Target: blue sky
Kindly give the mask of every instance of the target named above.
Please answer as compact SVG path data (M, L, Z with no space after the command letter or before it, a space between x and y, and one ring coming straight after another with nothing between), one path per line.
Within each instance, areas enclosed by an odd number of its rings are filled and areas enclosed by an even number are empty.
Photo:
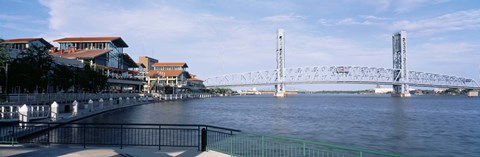
M24 37L42 37L51 42L56 39L69 36L120 36L131 46L125 50L137 61L138 56L144 55L156 58L161 61L185 61L190 65L189 71L196 74L201 78L223 74L271 69L275 69L275 29L282 28L286 30L286 67L293 67L335 65L369 66L391 68L391 34L406 29L408 38L408 70L463 76L479 80L480 58L480 2L472 0L340 0L336 1L304 0L255 1L251 0L207 1L194 0L172 1L93 0L71 1L45 1L1 0L0 5L0 37L5 39ZM336 89L369 88L371 86L345 85L321 85L315 89ZM302 89L307 88L300 86L296 88Z

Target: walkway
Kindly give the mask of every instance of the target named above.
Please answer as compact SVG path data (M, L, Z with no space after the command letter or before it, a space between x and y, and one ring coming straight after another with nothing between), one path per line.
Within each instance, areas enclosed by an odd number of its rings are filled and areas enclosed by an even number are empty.
M0 156L19 157L55 157L59 156L64 157L194 157L228 157L228 155L213 151L200 152L195 148L180 148L162 147L162 150L158 150L157 148L139 147L127 147L122 149L118 148L110 147L87 147L85 150L83 147L79 146L53 145L49 146L27 145L16 146L12 147L11 145L0 145Z

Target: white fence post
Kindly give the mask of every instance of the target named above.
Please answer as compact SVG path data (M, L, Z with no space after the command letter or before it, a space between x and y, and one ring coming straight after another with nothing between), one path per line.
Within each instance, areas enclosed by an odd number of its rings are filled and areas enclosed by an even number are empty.
M94 110L94 104L92 103L94 103L92 99L89 99L88 103L87 108L89 107L89 110L90 112Z
M103 98L100 98L99 102L100 108L101 109L103 109L104 102Z
M18 111L19 113L19 121L22 122L29 122L30 110L32 108L28 107L25 103L24 105L22 105ZM24 128L25 127L28 125L25 123L20 123L20 127Z
M56 120L58 116L58 112L59 114L58 109L59 105L58 104L55 100L51 105L50 116L52 121L56 121Z
M78 112L78 102L75 100L72 104L73 108L72 106L73 109L72 116L76 116Z

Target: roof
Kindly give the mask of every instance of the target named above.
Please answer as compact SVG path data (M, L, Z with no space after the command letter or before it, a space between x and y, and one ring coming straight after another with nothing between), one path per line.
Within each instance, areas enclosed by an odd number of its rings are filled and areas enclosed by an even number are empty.
M157 59L146 56L139 56L139 60L141 58L145 58L151 60L153 60L157 62L159 61Z
M137 63L134 61L133 60L127 53L123 53L123 59L124 63L125 63L129 66L127 67L134 68L138 67Z
M83 68L84 66L85 65L81 62L75 59L71 59L65 58L58 56L52 56L53 61L58 64L62 65L75 67L79 68Z
M53 41L56 42L60 42L58 43L69 42L112 42L115 46L120 47L129 47L121 37L67 37L59 39Z
M136 64L140 67L146 68L146 67L143 63L137 62Z
M4 42L11 43L27 43L31 41L37 40L41 40L43 38L18 38L14 39L8 39L4 40Z
M197 81L202 81L202 82L204 81L197 78L189 78L186 80Z
M159 62L152 65L152 66L156 67L157 66L177 66L184 67L188 68L188 65L184 62Z
M83 50L71 53L65 52L62 55L62 52L51 53L55 56L60 56L64 58L74 59L81 58L94 58L98 56L102 55L112 50L106 50Z
M148 73L148 76L153 77L157 74L161 76L178 76L184 72L186 71L180 70L153 70Z
M27 43L33 41L38 40L48 47L49 48L53 47L54 46L42 38L16 38L14 39L8 39L4 40L4 43Z

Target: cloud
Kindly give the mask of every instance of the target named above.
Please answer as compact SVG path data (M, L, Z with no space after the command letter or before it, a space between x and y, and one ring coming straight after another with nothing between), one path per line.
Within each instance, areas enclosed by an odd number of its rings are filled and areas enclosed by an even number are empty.
M43 32L37 28L35 28L25 27L25 26L13 23L6 23L4 24L0 24L0 27L3 28L10 29L22 32L34 32L36 33Z
M0 20L16 20L14 21L23 20L27 20L28 18L29 17L15 15L1 14L0 12Z
M441 3L445 3L449 1L450 0L404 0L400 1L395 1L395 4L392 5L396 13L403 13L408 12L421 7L423 6L440 4Z
M409 54L409 67L411 70L429 72L441 74L455 75L464 77L475 78L478 82L478 73L471 72L476 70L477 66L480 66L478 62L480 55L477 50L480 49L480 44L468 42L449 42L443 41L439 42L437 41L435 42L429 42L421 44L417 46L413 46L408 48Z
M414 21L406 20L399 21L392 24L395 29L400 29L404 30L415 31L425 33L432 33L452 31L459 30L463 30L476 28L480 28L480 8L475 10L469 10L456 12L443 15L434 18Z
M43 25L47 23L46 21L42 20L36 19L30 16L18 15L12 15L8 14L0 13L0 28L3 28L9 30L14 30L20 32L33 32L38 33L44 31L40 29L39 29L38 25Z
M306 18L305 17L293 14L288 14L290 15L279 15L263 17L262 20L273 22L289 22L298 20L302 20Z
M406 13L425 6L439 4L449 2L449 0L403 0L399 1L395 0L361 0L360 2L374 7L377 12L383 12L393 10L393 12L398 13Z
M392 20L392 18L380 17L372 15L361 15L360 17L366 20L377 20L379 21Z
M184 61L188 62L193 72L201 76L217 73L225 73L229 71L220 71L219 67L226 67L223 69L240 69L234 67L241 67L247 69L265 65L261 60L274 55L275 30L269 30L255 26L246 21L239 20L227 15L216 15L211 13L192 10L187 10L159 2L153 1L133 7L117 5L112 5L103 1L42 1L42 4L48 7L50 11L49 25L50 31L45 33L47 39L52 40L67 36L120 36L131 46L125 50L135 59L141 55L146 55L162 61ZM247 61L252 61L247 65L242 65ZM213 71L207 69L218 69Z
M370 15L363 15L353 18L346 18L339 20L335 20L321 19L316 23L318 23L325 26L339 26L358 25L379 25L384 24L389 21L391 21L391 18L381 17Z
M253 14L239 16L234 13L213 11L209 8L205 8L194 6L187 7L169 3L177 3L177 1L139 1L134 4L126 6L121 3L110 3L110 1L51 1L45 0L41 3L48 8L50 17L48 19L49 30L42 35L47 39L52 40L67 36L120 36L131 46L124 50L135 59L141 55L146 55L162 61L186 61L190 66L189 71L197 75L201 78L223 74L270 69L274 69L276 65L275 57L275 28L282 27L286 29L286 51L288 67L334 65L349 65L383 67L391 67L391 48L389 44L380 45L377 40L367 41L355 39L355 36L364 36L355 28L346 30L340 28L335 30L347 32L356 31L347 37L340 37L326 29L319 29L317 25L311 24L304 15L296 14L291 10L281 12L269 11L260 15ZM385 30L378 31L384 33L401 27L399 23L392 28L395 18L361 14L356 16L331 20L326 17L317 21L324 26L374 26ZM380 37L383 43L387 43L391 38L390 34ZM417 21L408 21L407 25L418 24L427 20L419 20ZM259 7L255 0L247 5ZM423 30L423 28L410 26L416 31ZM466 46L465 50L470 50L471 47ZM469 16L469 21L476 20Z

